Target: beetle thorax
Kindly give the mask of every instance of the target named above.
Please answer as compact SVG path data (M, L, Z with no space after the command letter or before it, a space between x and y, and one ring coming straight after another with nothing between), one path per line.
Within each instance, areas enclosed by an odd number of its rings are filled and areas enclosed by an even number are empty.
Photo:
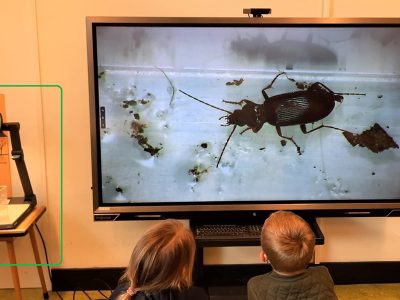
M232 125L244 126L246 125L253 129L257 128L258 130L266 121L265 110L262 105L245 105L242 109L234 111L231 115L227 116L227 124L229 125L234 124Z

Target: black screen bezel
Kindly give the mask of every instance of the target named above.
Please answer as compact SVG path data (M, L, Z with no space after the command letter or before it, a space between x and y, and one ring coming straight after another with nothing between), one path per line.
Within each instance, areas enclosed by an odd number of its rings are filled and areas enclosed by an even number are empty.
M164 202L111 204L102 202L101 185L101 169L99 137L99 115L96 47L96 28L100 26L144 26L149 27L153 26L184 27L230 27L241 26L252 27L256 26L281 27L378 27L400 27L400 19L388 18L377 18L369 19L365 18L349 19L319 18L161 18L103 17L87 17L86 23L87 27L87 38L89 85L90 107L91 120L90 124L91 132L93 195L93 210L95 216L103 216L99 220L108 220L106 216L111 215L110 219L117 220L148 218L163 218L167 217L188 218L192 216L210 215L223 216L252 216L262 212L280 210L293 210L316 216L381 216L394 215L400 208L400 199L352 200L344 200L339 202L334 200L317 200L307 201L294 199L289 201L273 201L269 200L264 202L256 201L226 202L221 203L211 201L199 203Z

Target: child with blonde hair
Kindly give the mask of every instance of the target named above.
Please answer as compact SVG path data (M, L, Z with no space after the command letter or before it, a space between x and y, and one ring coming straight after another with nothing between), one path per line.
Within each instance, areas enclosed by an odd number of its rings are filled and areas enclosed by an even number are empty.
M261 261L270 263L273 270L269 273L251 278L247 285L248 300L270 300L297 299L324 300L337 299L334 289L334 284L327 268L323 266L312 267L307 268L313 256L315 241L314 235L310 227L306 221L299 216L289 211L279 211L270 215L264 223L261 235L261 243L262 249L260 253L260 257Z
M208 296L204 289L192 287L192 274L195 256L195 242L192 232L182 223L176 220L169 219L158 223L147 230L134 247L129 264L124 274L120 279L120 283L111 296L109 300L209 300Z

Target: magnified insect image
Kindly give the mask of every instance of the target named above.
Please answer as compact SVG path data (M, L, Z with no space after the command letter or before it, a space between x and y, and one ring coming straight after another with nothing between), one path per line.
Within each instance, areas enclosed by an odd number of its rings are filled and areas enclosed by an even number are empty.
M165 202L338 200L399 199L400 193L400 27L360 27L308 26L241 27L161 26L107 26L96 28L97 49L98 127L100 145L103 199L104 203L122 203L133 202L146 203Z

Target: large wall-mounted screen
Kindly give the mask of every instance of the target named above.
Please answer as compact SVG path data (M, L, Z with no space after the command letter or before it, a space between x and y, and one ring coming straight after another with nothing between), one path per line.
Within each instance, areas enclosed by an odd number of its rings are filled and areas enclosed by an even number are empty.
M288 19L238 19L88 18L88 43L92 123L93 188L96 212L154 212L232 210L259 210L275 204L280 208L325 209L375 207L399 208L400 190L400 28L398 20L388 19L362 20Z

